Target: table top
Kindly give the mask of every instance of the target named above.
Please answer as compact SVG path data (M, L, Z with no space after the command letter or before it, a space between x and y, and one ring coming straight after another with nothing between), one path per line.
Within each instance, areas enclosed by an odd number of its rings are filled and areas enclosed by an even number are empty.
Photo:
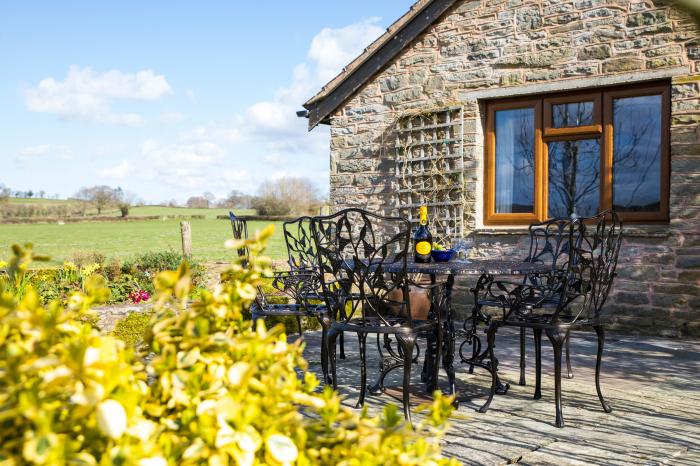
M505 259L468 259L464 260L456 259L443 263L434 262L426 263L417 263L409 259L406 269L408 273L419 273L439 275L480 275L484 274L495 275L523 275L531 273L544 273L549 271L552 266L542 263L532 263L515 260ZM384 268L387 272L398 271L401 269L401 263L385 264Z

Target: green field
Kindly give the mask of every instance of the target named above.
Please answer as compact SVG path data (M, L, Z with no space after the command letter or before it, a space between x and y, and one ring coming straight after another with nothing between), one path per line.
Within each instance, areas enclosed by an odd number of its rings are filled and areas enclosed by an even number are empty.
M230 209L224 208L194 208L178 207L156 206L135 206L130 209L129 217L152 216L175 216L204 215L207 219L211 218L214 219L218 215L228 215ZM25 204L66 205L77 204L85 201L74 200L29 198L9 198L7 201L12 204ZM116 207L112 206L104 209L100 215L120 217L121 213ZM235 213L239 215L250 215L256 212L251 209L234 209ZM97 215L96 209L90 206L86 210L87 216Z
M149 251L181 250L180 227L178 220L149 220L151 221L91 222L56 224L14 224L0 225L0 258L8 258L10 244L33 242L36 252L50 255L52 259L51 264L60 264L76 252L101 252L109 258L126 258ZM182 209L162 207L140 207L133 209L141 215L187 215L206 214L208 219L190 221L192 232L193 254L196 259L206 261L225 261L232 258L232 253L223 247L223 242L231 237L230 223L226 220L215 220L216 215L229 212L225 209ZM275 222L275 233L268 247L267 254L273 258L284 258L286 254L280 222ZM248 228L251 233L271 222L251 221Z
M129 217L148 216L174 216L181 215L185 216L194 215L204 215L208 219L214 219L220 215L228 215L230 209L222 208L213 208L209 209L203 208L168 207L158 206L141 206L130 209ZM235 209L235 214L240 215L251 215L256 212L251 209ZM114 215L119 215L118 211L114 211ZM108 214L112 214L111 210Z

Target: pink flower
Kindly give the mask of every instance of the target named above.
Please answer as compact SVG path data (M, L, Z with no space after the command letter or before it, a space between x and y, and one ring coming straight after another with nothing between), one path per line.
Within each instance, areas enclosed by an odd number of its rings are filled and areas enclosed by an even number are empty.
M149 298L150 300L150 295L147 291L143 290L137 290L139 291L134 291L129 294L129 299L135 304L137 304L143 301L148 301Z

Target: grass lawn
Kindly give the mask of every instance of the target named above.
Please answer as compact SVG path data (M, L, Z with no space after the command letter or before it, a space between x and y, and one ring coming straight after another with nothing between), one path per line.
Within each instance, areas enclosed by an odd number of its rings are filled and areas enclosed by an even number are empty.
M34 243L36 252L50 255L52 259L51 264L60 264L75 252L83 252L96 251L104 254L109 258L125 258L149 251L175 250L181 252L180 224L178 220L153 220L149 221L105 222L90 222L59 224L16 224L0 225L0 258L6 258L10 255L9 247L14 243ZM200 209L207 214L208 219L191 221L193 248L193 254L197 260L212 261L223 261L231 259L233 252L223 248L223 242L231 237L230 223L226 220L215 220L217 214L228 213L227 209ZM282 232L282 222L275 222L275 233L268 246L267 254L276 259L287 257ZM265 226L270 222L252 221L248 223L250 233ZM165 215L178 215L172 211L180 209L152 207L143 207L137 209L167 209ZM183 209L183 215L198 214L197 209ZM140 215L160 215L157 213L140 213Z

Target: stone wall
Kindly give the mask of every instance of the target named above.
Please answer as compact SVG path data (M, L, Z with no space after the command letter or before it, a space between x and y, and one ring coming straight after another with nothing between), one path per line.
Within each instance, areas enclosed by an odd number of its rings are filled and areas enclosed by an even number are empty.
M621 329L676 335L700 335L700 29L691 15L665 2L644 0L480 0L459 2L331 116L331 199L335 208L359 206L386 214L396 214L396 183L393 167L393 153L387 149L387 135L396 120L408 112L441 108L456 104L464 106L464 203L466 229L477 234L478 254L511 254L522 257L523 230L492 229L482 225L484 99L527 95L663 79L671 84L672 96L670 224L649 226L636 225L628 230L620 263L620 275L607 309L612 323Z

